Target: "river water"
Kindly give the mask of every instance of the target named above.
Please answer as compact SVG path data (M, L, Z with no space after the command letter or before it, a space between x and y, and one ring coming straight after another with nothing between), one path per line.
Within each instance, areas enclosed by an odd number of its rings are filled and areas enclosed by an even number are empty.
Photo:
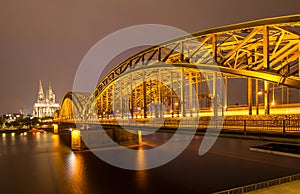
M61 141L58 135L48 132L40 134L30 134L0 133L0 193L6 194L11 193L39 194L78 193L91 194L96 193L107 194L122 193L127 194L142 193L210 193L230 188L280 177L294 174L300 172L300 159L255 152L249 151L249 147L255 145L260 145L267 142L247 140L223 138L219 138L211 150L204 157L197 154L202 137L196 136L186 150L175 159L167 164L160 167L149 170L143 170L137 171L121 169L110 165L101 160L88 150L73 152ZM148 139L144 139L144 147L148 143L162 142L170 138L171 134L161 133L156 133Z

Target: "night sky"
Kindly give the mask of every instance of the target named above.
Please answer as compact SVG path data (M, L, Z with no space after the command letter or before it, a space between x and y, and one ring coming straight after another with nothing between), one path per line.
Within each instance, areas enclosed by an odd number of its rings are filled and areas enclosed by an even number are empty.
M1 90L0 113L17 112L22 107L26 113L31 113L33 104L36 100L38 88L38 81L42 79L45 89L50 81L56 95L57 100L60 104L65 93L71 90L75 73L84 55L94 44L107 35L122 28L140 24L164 24L179 28L190 33L203 30L209 28L263 18L300 13L300 1L282 0L265 1L261 0L244 1L240 0L229 0L225 1L215 0L187 0L183 1L173 0L153 0L149 1L137 0L28 0L1 0L0 7L0 56L1 72L0 76Z

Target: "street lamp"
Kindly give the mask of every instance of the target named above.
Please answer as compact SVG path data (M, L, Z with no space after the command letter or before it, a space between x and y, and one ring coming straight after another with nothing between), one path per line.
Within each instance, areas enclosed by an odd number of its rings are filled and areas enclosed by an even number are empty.
M261 95L269 92L271 90L264 90L260 89L257 93L259 95Z
M275 89L274 91L274 86L273 84L272 95L272 99L271 106L274 106L275 104L275 91L274 93ZM257 93L257 95L261 95L270 92L268 90L264 90L260 89Z
M257 93L258 95L262 95L264 92L261 90L260 89Z
M275 92L274 87L274 83L272 89L273 90L272 93L272 101L271 106L274 106L275 104L275 94L274 90Z

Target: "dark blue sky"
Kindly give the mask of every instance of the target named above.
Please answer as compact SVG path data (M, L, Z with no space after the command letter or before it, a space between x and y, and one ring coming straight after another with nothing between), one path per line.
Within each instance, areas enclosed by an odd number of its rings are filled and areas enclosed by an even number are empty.
M216 0L187 0L183 1L159 0L144 1L138 0L84 0L2 0L0 4L0 56L1 72L0 77L1 89L0 114L8 112L16 112L23 106L25 113L30 113L37 94L38 86L38 80L42 79L45 88L50 81L60 104L64 93L71 90L76 70L86 52L98 41L107 35L122 28L134 25L152 23L170 25L191 33L209 28L262 18L284 15L296 14L300 12L300 1L275 0L271 1L253 0L249 1L233 0L222 1Z

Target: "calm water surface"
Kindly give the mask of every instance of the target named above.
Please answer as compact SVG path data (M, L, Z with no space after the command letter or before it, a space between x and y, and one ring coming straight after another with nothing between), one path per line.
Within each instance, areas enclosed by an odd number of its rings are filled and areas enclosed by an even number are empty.
M89 151L72 152L68 147L61 142L59 136L51 133L35 134L0 134L0 193L26 193L30 194L39 193L85 193L89 194L96 193L108 194L121 193L127 194L142 193L209 193L243 185L280 177L293 174L300 172L300 160L298 159L249 151L250 146L263 144L265 142L246 140L219 138L213 148L204 157L197 154L202 138L196 136L188 148L174 160L163 166L149 170L136 171L126 170L114 167L102 161ZM157 133L145 140L145 144L150 141L153 144L167 140L171 134Z

